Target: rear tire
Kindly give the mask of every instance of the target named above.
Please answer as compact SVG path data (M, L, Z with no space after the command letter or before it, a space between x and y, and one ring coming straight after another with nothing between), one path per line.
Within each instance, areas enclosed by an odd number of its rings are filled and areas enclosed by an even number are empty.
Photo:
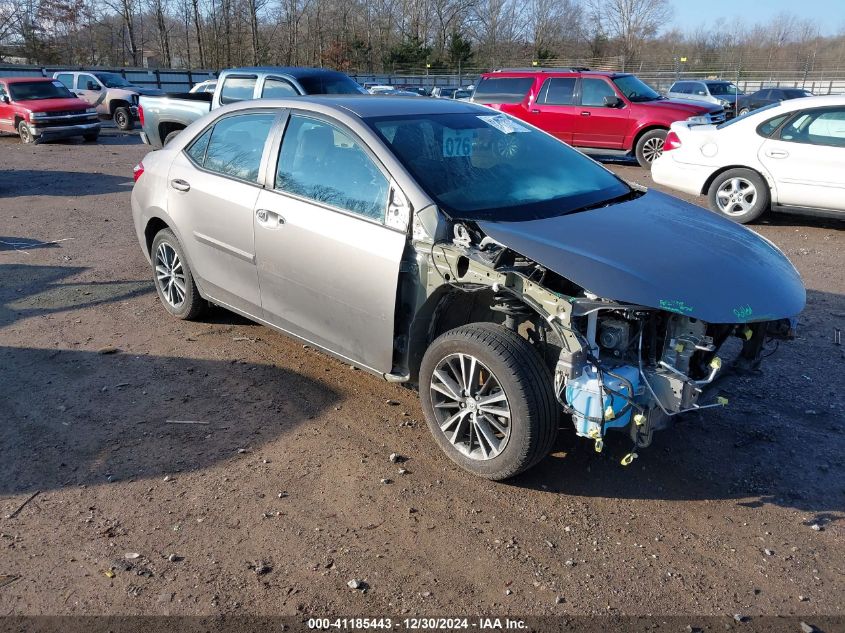
M18 125L18 133L20 137L22 143L27 144L33 144L36 142L36 138L32 134L28 126L25 121L20 121Z
M669 130L663 129L655 129L647 132L640 137L637 142L635 148L635 155L637 160L641 167L650 170L652 162L662 154L665 140Z
M114 110L113 119L115 124L121 131L128 131L134 129L134 121L132 117L131 112L128 107L119 107Z
M156 234L152 244L151 255L155 287L160 300L171 315L181 320L194 320L203 313L207 305L200 295L181 245L171 229L163 229Z
M451 330L438 337L425 352L420 369L420 399L430 430L441 449L458 465L473 474L493 480L504 480L531 468L550 452L558 431L559 417L552 389L552 378L539 353L528 341L502 326L490 323L474 323Z
M738 168L728 170L718 175L711 184L708 190L708 200L710 208L717 213L736 222L743 224L754 221L769 208L771 195L769 185L761 175L755 171L745 168Z

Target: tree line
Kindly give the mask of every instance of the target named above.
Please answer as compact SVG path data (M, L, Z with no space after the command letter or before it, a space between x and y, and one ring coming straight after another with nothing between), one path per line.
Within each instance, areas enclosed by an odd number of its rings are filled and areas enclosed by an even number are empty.
M672 27L669 0L0 0L0 61L12 59L43 65L51 64L215 69L252 64L325 66L352 72L453 72L459 68L471 71L513 65L607 65L632 70L650 65L695 67L731 63L757 69L836 70L845 67L845 28L837 36L821 36L815 22L782 13L763 23L750 25L721 18L686 32Z

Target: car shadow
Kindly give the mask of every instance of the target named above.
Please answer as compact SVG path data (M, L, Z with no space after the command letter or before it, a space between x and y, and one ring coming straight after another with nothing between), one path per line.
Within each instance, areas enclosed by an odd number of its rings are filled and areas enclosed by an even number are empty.
M330 388L296 372L270 365L166 356L107 354L85 351L0 347L0 445L3 449L0 464L0 494L7 495L140 478L154 478L201 470L221 461L237 458L240 452L251 452L332 406L339 396Z
M39 266L24 264L0 264L0 328L21 319L52 314L115 302L154 292L153 281L118 280L103 282L80 282L69 279L87 270L83 267L65 266ZM0 238L13 244L22 238Z
M18 170L8 171L0 170L0 198L9 198L23 196L46 196L71 197L97 195L109 193L129 193L133 185L131 174L127 168L127 176L118 176L96 172L43 170Z

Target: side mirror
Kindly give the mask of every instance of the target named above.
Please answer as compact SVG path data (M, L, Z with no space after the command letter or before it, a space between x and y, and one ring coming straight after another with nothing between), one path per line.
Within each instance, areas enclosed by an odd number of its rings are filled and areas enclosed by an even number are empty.
M87 90L96 91L100 91L101 88L95 82L89 81L87 83Z
M604 106L612 108L620 107L623 103L620 97L613 95L615 96L606 96L603 98Z
M0 95L0 103L4 103L6 104L10 103L10 100L8 96L6 95Z

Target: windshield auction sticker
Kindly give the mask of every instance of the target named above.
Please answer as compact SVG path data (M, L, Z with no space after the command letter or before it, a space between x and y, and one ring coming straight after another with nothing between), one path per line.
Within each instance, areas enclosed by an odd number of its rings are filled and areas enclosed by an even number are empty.
M517 132L529 132L530 130L515 121L504 115L486 115L484 116L478 116L479 119L491 126L506 134L511 134Z
M442 155L447 158L462 157L468 157L472 155L473 143L475 132L473 129L458 129L444 128L443 133Z

